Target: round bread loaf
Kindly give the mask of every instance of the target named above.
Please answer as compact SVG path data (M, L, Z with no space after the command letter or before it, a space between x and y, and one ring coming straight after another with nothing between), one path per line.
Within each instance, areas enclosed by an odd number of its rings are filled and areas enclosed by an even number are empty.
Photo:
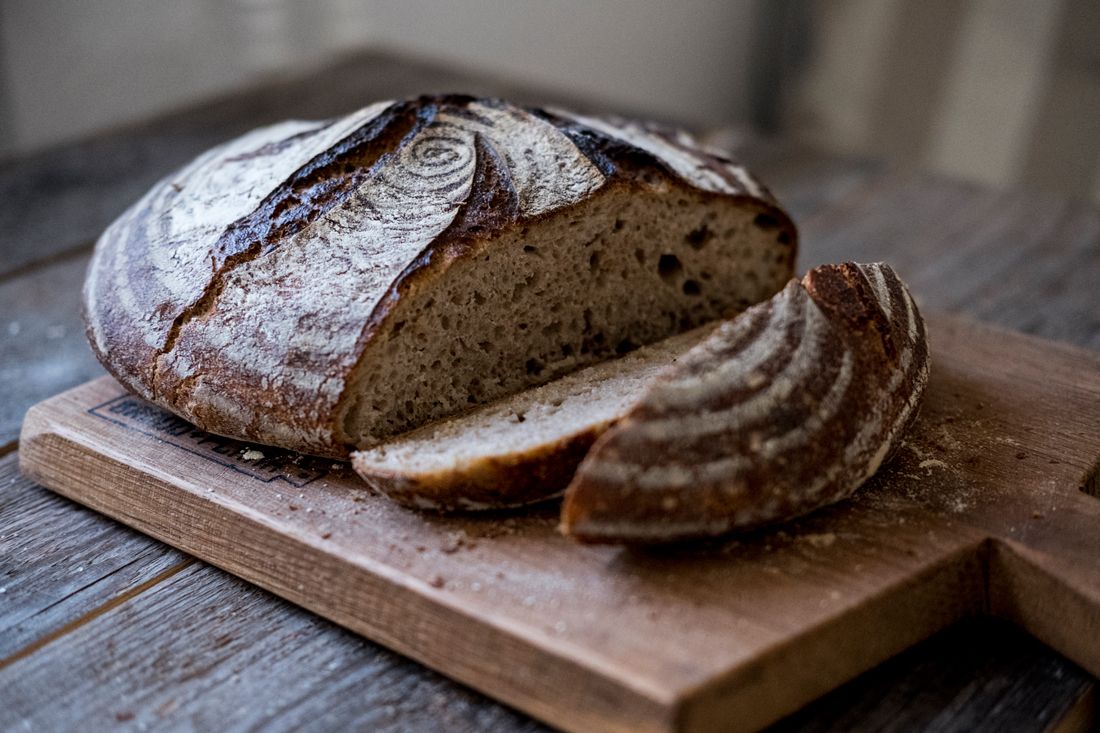
M376 104L334 121L284 123L257 130L210 151L158 184L108 228L97 244L84 289L88 337L98 358L124 386L209 431L331 457L540 383L742 309L777 292L792 273L796 244L795 228L764 187L739 165L695 145L686 135L634 123L591 119L560 111L521 108L499 100L446 96Z
M723 325L658 378L634 407L593 445L566 492L562 513L562 531L583 541L641 543L705 537L790 519L850 495L886 461L915 417L928 380L930 361L924 323L905 285L888 265L847 263L817 267L777 295Z

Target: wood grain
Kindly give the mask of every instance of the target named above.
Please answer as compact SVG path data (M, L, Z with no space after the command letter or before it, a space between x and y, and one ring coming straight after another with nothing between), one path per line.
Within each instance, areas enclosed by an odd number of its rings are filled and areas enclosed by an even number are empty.
M1019 577L1008 565L989 558L1018 546L1046 557L1080 557L1096 551L1100 504L1077 489L1100 452L1100 416L1077 408L1100 399L1100 362L1094 355L947 319L933 319L930 333L938 359L923 418L888 471L851 501L776 532L755 535L716 547L640 551L573 547L554 533L555 516L426 519L363 493L339 465L298 492L285 479L251 480L242 471L269 476L276 466L256 467L231 459L239 446L221 446L223 455L175 436L165 443L145 435L133 407L112 413L128 430L85 411L120 394L111 380L101 380L37 407L28 418L20 455L25 471L60 490L559 726L574 730L708 730L735 720L745 730L765 724L954 621L1006 606L997 600ZM1081 643L1095 613L1100 572L1074 564L1074 574L1045 582L1042 608L1014 617L1043 631L1060 618L1074 621L1045 639L1090 670L1100 670L1100 654Z
M183 561L183 555L148 537L110 522L98 515L36 485L18 473L16 454L0 460L0 589L0 667L35 642Z
M791 211L803 230L804 264L874 255L896 263L926 305L939 307L940 296L950 297L950 306L1016 328L1085 345L1100 345L1100 293L1100 235L1097 209L1024 191L999 193L945 179L883 173L881 163L828 155L789 141L724 134L722 144L735 147ZM87 251L104 226L156 179L211 145L260 124L285 118L335 115L367 101L429 91L470 91L586 107L581 101L535 93L531 88L376 53L346 59L331 70L274 83L79 143L0 163L0 274L0 280L37 298L13 297L0 317L0 412L18 417L33 401L86 379L68 358L89 359L79 329L43 342L46 328L24 328L14 338L3 340L10 321L44 323L35 315L44 300L75 322L80 293L56 270L26 286L20 280ZM1042 716L1067 690L1091 690L1091 678L1058 656L999 629L986 629L984 640L962 632L949 644L918 646L927 666L910 656L876 670L819 703L849 710L831 729L1047 730L1058 715ZM422 707L438 711L426 670L366 642L364 686L377 675L389 685L350 694L327 694L331 684L312 687L313 696L280 707L330 711L314 729L340 727L342 721L387 719L394 728L436 730L432 719L414 714ZM156 718L163 727L186 729L193 718L226 719L238 708L235 697L205 693L179 698ZM299 677L317 672L307 657L290 666L279 663L276 655L249 657L247 672L261 689L290 688ZM240 643L261 646L286 617L267 608L281 603L265 595L245 612L255 618ZM35 655L44 655L43 701L70 687L67 658L51 653L62 640L57 638ZM37 509L41 488L4 498L0 536L7 535L7 523ZM180 631L181 647L205 648L218 634L217 624L193 624ZM64 598L70 590L61 577L40 576L32 586L44 605ZM150 697L158 678L125 677L124 694L138 700ZM84 687L82 696L71 696L70 722L101 703L93 688ZM968 660L1004 648L1005 654L975 668L972 682L953 676ZM490 716L499 707L485 698L454 696L445 705L470 706ZM122 623L101 630L103 647L126 643L131 631ZM265 720L264 729L289 730L312 717L288 714ZM830 729L829 718L818 706L796 726L812 730ZM189 609L201 582L158 604ZM212 606L232 603L239 586L230 584L212 590ZM965 267L952 267L952 250L973 241L984 243L971 249ZM104 518L97 530L108 544L123 528ZM139 613L151 596L143 592L125 602L131 613ZM524 728L520 718L495 718L495 729ZM475 715L467 725L449 717L450 730L481 730ZM29 528L19 541L45 542L49 533ZM382 712L395 699L402 699L396 724ZM31 373L43 389L31 396L21 379ZM1015 711L1011 721L975 712L995 709ZM18 569L5 554L0 553L0 573ZM1052 669L1045 678L1023 675L1041 665ZM438 680L439 689L463 691L446 680ZM14 447L0 436L0 455ZM202 582L212 584L221 574L211 571ZM31 357L9 362L10 353ZM1085 730L1088 718L1075 721Z
M140 730L360 730L383 731L428 730L480 731L489 730L537 731L543 727L503 707L481 704L480 696L306 612L209 566L195 563L138 596L140 601L112 608L36 653L0 670L0 684L6 703L0 707L0 730L65 730L74 727L73 711L80 711L80 726L87 730L107 730L120 726Z

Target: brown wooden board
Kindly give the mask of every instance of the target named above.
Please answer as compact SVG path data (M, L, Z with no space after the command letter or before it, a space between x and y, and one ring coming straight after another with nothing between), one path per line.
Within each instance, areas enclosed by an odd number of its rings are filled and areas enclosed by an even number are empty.
M454 518L431 517L401 510L368 493L342 464L305 459L260 447L264 459L244 461L244 445L208 436L124 393L105 377L33 407L25 423L20 449L21 468L43 484L287 598L555 725L571 730L748 730L767 724L956 620L992 614L1017 623L1095 674L1100 667L1100 506L1094 474L1100 453L1100 358L1092 353L938 316L930 324L934 361L932 384L920 420L895 460L851 500L779 529L708 544L645 550L577 546L557 535L555 506L525 514Z

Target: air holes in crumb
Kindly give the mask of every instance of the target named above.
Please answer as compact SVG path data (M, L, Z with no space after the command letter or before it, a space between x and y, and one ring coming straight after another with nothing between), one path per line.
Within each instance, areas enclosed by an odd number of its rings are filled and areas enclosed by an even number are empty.
M476 305L482 305L486 302L486 298L478 291L474 291L473 299Z
M543 365L538 359L528 359L525 365L526 370L529 375L539 375L543 369Z
M445 330L449 330L450 326L450 318L446 315L442 315L440 319L440 324L441 328Z
M790 236L788 232L785 231L777 236L777 242L784 245L789 245L791 240Z
M574 347L570 344L562 344L561 348L561 352L564 357L569 357L573 355L574 351Z
M678 279L683 269L682 264L677 256L670 254L662 254L659 259L658 266L658 273L662 279L669 283Z
M520 412L516 412L515 415L516 422L521 423L525 421L525 417L524 413Z
M686 242L695 250L701 250L715 235L705 223L688 233L685 237Z
M636 248L634 252L634 256L638 263L644 266L646 261L646 254L644 250L640 248Z
M700 295L701 291L701 287L697 281L688 279L690 280L685 280L682 286L682 291L685 295L694 296Z
M523 248L523 253L534 254L538 252L537 248L531 245L525 245Z
M754 224L761 229L769 230L778 229L780 225L779 221L774 216L762 213L756 216L754 220Z
M630 352L638 348L638 345L629 339L624 339L618 343L615 349L616 353L622 355Z
M620 219L616 219L614 223L614 231L619 231L624 227L624 222Z
M600 260L600 254L598 250L591 253L589 260L589 268L590 272L594 272L598 269Z
M392 331L392 334L395 336L400 332L405 325L405 321L399 321L394 324Z

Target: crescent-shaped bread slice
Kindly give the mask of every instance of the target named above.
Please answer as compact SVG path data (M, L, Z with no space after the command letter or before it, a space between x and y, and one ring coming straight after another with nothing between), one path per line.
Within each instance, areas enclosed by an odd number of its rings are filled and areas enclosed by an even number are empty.
M928 379L930 364L924 323L905 285L888 265L847 263L817 267L770 299L727 322L654 381L625 418L596 441L567 490L562 512L562 532L584 542L646 543L705 537L791 519L850 495L884 463L917 413Z

